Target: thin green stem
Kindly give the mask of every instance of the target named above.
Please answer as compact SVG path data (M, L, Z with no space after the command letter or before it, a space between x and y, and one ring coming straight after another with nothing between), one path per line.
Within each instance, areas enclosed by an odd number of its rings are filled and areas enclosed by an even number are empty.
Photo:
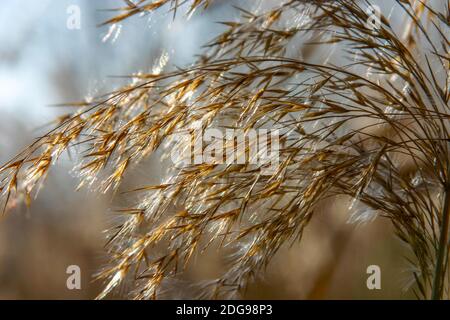
M444 258L445 258L448 252L448 237L450 217L450 189L448 186L445 190L444 202L442 216L442 223L440 233L439 243L437 253L437 258L436 262L433 282L432 293L432 299L437 300L442 298L443 283L445 276Z

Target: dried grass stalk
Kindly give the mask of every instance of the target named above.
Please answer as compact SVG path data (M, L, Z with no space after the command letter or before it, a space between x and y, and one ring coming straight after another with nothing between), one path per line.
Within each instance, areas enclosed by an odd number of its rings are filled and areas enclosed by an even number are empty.
M371 30L366 27L368 2L351 0L321 1L293 1L284 1L265 12L253 12L239 8L241 19L237 22L223 22L229 29L208 44L208 49L195 65L187 69L157 74L139 74L133 83L95 101L76 104L79 110L60 119L55 129L40 138L0 169L0 179L6 205L17 195L29 196L43 180L51 165L65 150L75 145L84 146L83 163L79 168L82 184L95 183L104 191L117 187L130 167L164 146L173 133L192 130L199 122L204 129L214 127L243 129L276 128L281 132L279 169L270 176L261 175L261 167L242 164L200 164L174 170L161 185L138 188L142 199L134 207L123 209L124 221L110 239L111 264L99 276L110 280L99 299L128 279L135 284L132 296L139 299L156 298L161 291L162 285L182 272L193 253L217 242L224 247L234 249L227 272L201 289L202 297L229 297L241 289L268 264L281 245L299 240L318 203L328 197L347 195L356 203L377 211L392 222L398 236L413 252L415 291L420 298L449 298L449 220L450 210L449 97L449 36L450 6L448 1L393 0L392 5L402 10L406 18L403 32L394 29L388 17L382 15L380 27ZM141 1L135 4L129 1L109 23L115 23L135 15L169 5L174 12L183 1ZM321 48L332 49L343 57L338 63L312 63L310 57ZM303 41L302 57L288 48L297 41ZM190 10L208 5L209 1L194 0ZM163 246L165 253L159 256L156 246ZM173 148L182 148L181 142Z

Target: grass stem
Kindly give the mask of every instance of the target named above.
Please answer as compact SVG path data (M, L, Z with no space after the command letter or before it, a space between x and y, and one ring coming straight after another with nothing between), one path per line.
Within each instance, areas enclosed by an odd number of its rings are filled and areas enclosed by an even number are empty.
M440 236L438 248L437 253L437 258L436 262L433 282L432 293L432 300L438 300L442 298L443 282L444 277L445 273L444 268L444 258L448 252L448 233L450 218L450 187L447 187L445 193L443 211L443 219L440 232Z

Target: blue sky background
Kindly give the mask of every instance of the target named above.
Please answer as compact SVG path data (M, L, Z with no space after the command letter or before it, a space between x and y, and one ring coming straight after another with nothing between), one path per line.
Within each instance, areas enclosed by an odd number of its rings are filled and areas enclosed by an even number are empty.
M110 90L121 84L120 80L107 78L113 75L121 75L150 70L154 62L164 50L170 55L169 65L186 65L194 61L194 56L207 39L222 28L211 21L224 19L224 11L214 9L205 14L194 14L187 24L186 17L180 16L174 21L167 7L153 14L127 20L120 27L116 26L115 30L120 29L120 33L114 42L115 32L105 41L101 41L108 33L108 26L98 27L100 23L111 17L113 13L101 11L123 5L123 1L115 0L91 1L87 0L3 0L0 12L1 27L0 32L0 118L13 116L28 124L49 121L57 110L49 105L78 99ZM78 5L81 11L81 30L71 30L66 27L68 17L67 8L72 5Z
M195 61L195 55L201 52L201 46L225 27L213 22L234 18L228 2L226 6L219 4L204 12L197 12L188 20L181 9L175 21L168 7L164 7L154 13L129 19L117 26L109 38L105 37L109 31L109 26L98 27L115 13L104 10L123 6L123 0L8 0L2 2L0 12L0 160L5 161L23 147L30 142L32 138L48 129L41 127L54 119L58 112L68 112L50 105L81 100L87 97L106 93L124 84L126 80L109 77L119 75L127 75L141 71L149 71L164 51L169 55L168 67L189 65ZM77 30L67 29L68 8L73 5L79 6L81 15L81 28Z

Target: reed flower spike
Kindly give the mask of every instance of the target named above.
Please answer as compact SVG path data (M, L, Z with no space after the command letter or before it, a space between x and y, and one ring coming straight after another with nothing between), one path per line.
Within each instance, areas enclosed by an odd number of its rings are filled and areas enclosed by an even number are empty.
M111 235L107 245L112 261L99 275L108 281L99 298L103 298L125 281L132 284L129 294L136 299L158 298L167 283L181 274L192 256L214 243L230 253L227 272L200 288L202 298L226 298L235 296L265 268L282 244L299 242L318 204L325 199L343 196L351 198L349 213L357 206L362 206L391 221L399 239L411 249L415 292L419 298L449 299L450 151L450 75L449 68L450 2L446 0L386 0L378 18L371 22L375 1L340 0L328 1L284 0L276 2L266 9L236 8L239 20L223 22L227 30L206 45L204 53L194 65L172 71L134 74L131 84L93 101L76 104L79 110L61 118L55 128L37 140L0 169L0 184L5 206L17 196L29 199L60 155L74 146L82 147L81 184L92 184L104 191L117 188L130 167L159 150L167 156L174 149L182 149L187 141L171 141L174 134L207 128L232 129L248 132L253 129L275 129L279 131L278 166L268 174L263 174L264 164L236 163L195 163L182 167L174 166L161 185L135 186L140 198L134 207L122 209L123 221ZM175 13L187 5L189 14L199 14L215 1L141 0L128 2L105 24L112 24L156 10L171 10ZM393 11L402 21L391 21Z

